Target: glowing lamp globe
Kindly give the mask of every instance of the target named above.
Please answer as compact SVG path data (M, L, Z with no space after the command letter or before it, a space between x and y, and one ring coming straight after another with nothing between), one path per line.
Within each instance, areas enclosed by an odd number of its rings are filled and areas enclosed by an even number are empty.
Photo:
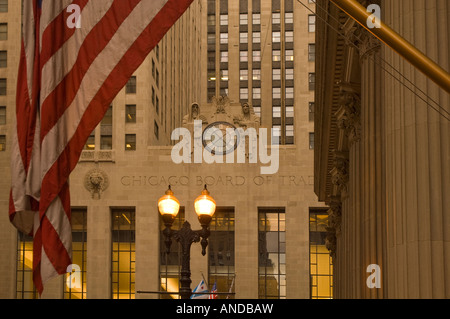
M173 221L176 217L178 214L180 208L180 204L178 200L174 195L172 191L170 185L169 188L165 193L165 195L160 198L158 202L158 208L160 213L163 217L165 223L166 222Z
M206 184L205 187L200 196L195 200L194 205L195 211L198 216L199 220L201 224L210 222L215 212L216 208L216 204L215 200L211 197L209 192L207 189Z

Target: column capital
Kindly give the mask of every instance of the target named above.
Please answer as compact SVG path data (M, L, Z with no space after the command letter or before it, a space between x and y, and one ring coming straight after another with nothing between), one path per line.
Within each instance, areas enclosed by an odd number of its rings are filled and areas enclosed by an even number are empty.
M361 121L360 117L361 113L361 100L359 92L351 84L341 83L340 88L339 108L335 114L337 120L337 124L340 129L344 131L348 139L349 149L355 142L359 142L361 135Z
M360 40L358 44L359 51L360 55L360 61L361 63L365 61L369 56L372 56L380 52L381 46L381 41L369 32L367 30L363 30L360 35Z
M349 166L348 152L343 152L335 151L334 154L333 167L330 172L331 176L331 180L332 184L336 187L336 195L345 198L348 196Z

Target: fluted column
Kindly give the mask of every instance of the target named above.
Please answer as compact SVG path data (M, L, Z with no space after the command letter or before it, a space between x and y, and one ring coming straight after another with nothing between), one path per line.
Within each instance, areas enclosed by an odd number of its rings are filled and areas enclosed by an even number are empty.
M388 75L384 75L384 121L386 137L385 151L386 165L387 267L388 283L387 298L450 298L450 128L449 121L430 106L441 107L448 112L450 108L449 95L390 49L383 47L383 58L417 85L427 96L412 88L422 99L406 88L412 86L403 80L404 86ZM385 22L426 55L449 72L449 37L450 3L446 0L400 0L396 1L383 1Z
M358 228L359 212L355 211L355 182L358 175L357 171L358 163L356 159L361 130L360 121L360 97L357 89L349 83L341 83L341 96L338 109L335 115L340 130L338 148L334 153L334 166L330 172L332 182L334 186L334 195L328 202L332 212L330 220L329 237L335 235L335 254L334 263L336 286L336 298L359 298L358 279L360 238L355 230Z
M360 273L361 279L361 298L383 298L384 282L381 288L369 288L365 282L369 275L366 271L368 266L374 264L380 266L382 278L384 269L383 264L384 226L384 203L383 154L382 150L383 136L381 118L381 99L382 95L381 84L381 67L380 52L381 42L365 31L361 34L359 46L361 69L361 142L359 152L359 157L361 168L358 174L361 181L360 188L356 190L360 195L361 200L358 208L361 213L360 223L361 245Z

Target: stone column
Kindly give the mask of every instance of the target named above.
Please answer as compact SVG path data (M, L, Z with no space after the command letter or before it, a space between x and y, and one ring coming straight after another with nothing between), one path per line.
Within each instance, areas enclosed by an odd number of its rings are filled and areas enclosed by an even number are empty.
M361 127L360 122L360 97L356 87L348 83L341 83L341 91L340 106L335 115L340 130L338 148L335 152L334 166L330 173L332 182L334 186L333 197L328 201L333 212L330 224L329 237L335 233L336 239L336 258L333 259L337 273L336 278L340 283L335 290L337 298L359 298L359 279L358 275L360 266L358 261L360 252L359 246L361 241L357 232L359 221L359 210L355 209L359 197L358 193L359 163L358 156ZM332 239L328 241L332 248Z
M360 233L361 237L361 261L360 270L361 281L360 286L362 298L383 298L384 283L380 288L369 288L366 282L371 272L367 273L367 267L374 264L380 266L383 273L384 231L385 227L384 220L384 185L383 170L384 166L383 147L384 135L382 129L382 111L381 101L382 97L381 82L382 63L380 59L380 41L366 31L361 34L359 46L361 69L361 142L359 146L359 157L361 168L359 172L361 184L359 189L355 191L360 193L361 202L358 208L361 213Z
M382 54L385 60L423 91L426 96L403 79L399 82L389 75L384 73L383 120L386 137L385 147L386 165L386 213L387 267L384 271L388 277L387 298L450 298L450 121L443 116L444 110L450 111L450 96L433 82L390 49L383 46ZM383 1L383 13L385 22L426 55L449 72L450 68L449 37L450 2L444 0L410 1L400 0L398 1ZM431 105L435 108L442 107L441 116Z
M155 252L160 252L160 235L159 214L157 206L157 200L152 200L136 207L136 260L135 291L150 291L155 292L161 290L160 285L160 258L155 258L158 254ZM136 293L136 299L158 299L159 295L154 293L150 294Z
M109 206L101 205L103 206L89 206L87 213L87 229L88 233L87 238L87 277L86 281L87 287L87 299L111 299L111 215Z

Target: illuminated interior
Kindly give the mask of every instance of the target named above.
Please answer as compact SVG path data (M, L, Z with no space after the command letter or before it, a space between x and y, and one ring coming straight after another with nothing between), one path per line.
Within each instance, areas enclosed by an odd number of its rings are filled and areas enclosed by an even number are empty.
M333 299L333 270L332 259L325 245L325 240L327 233L326 228L328 225L328 214L326 210L320 209L318 210L310 210L310 257L311 299Z

